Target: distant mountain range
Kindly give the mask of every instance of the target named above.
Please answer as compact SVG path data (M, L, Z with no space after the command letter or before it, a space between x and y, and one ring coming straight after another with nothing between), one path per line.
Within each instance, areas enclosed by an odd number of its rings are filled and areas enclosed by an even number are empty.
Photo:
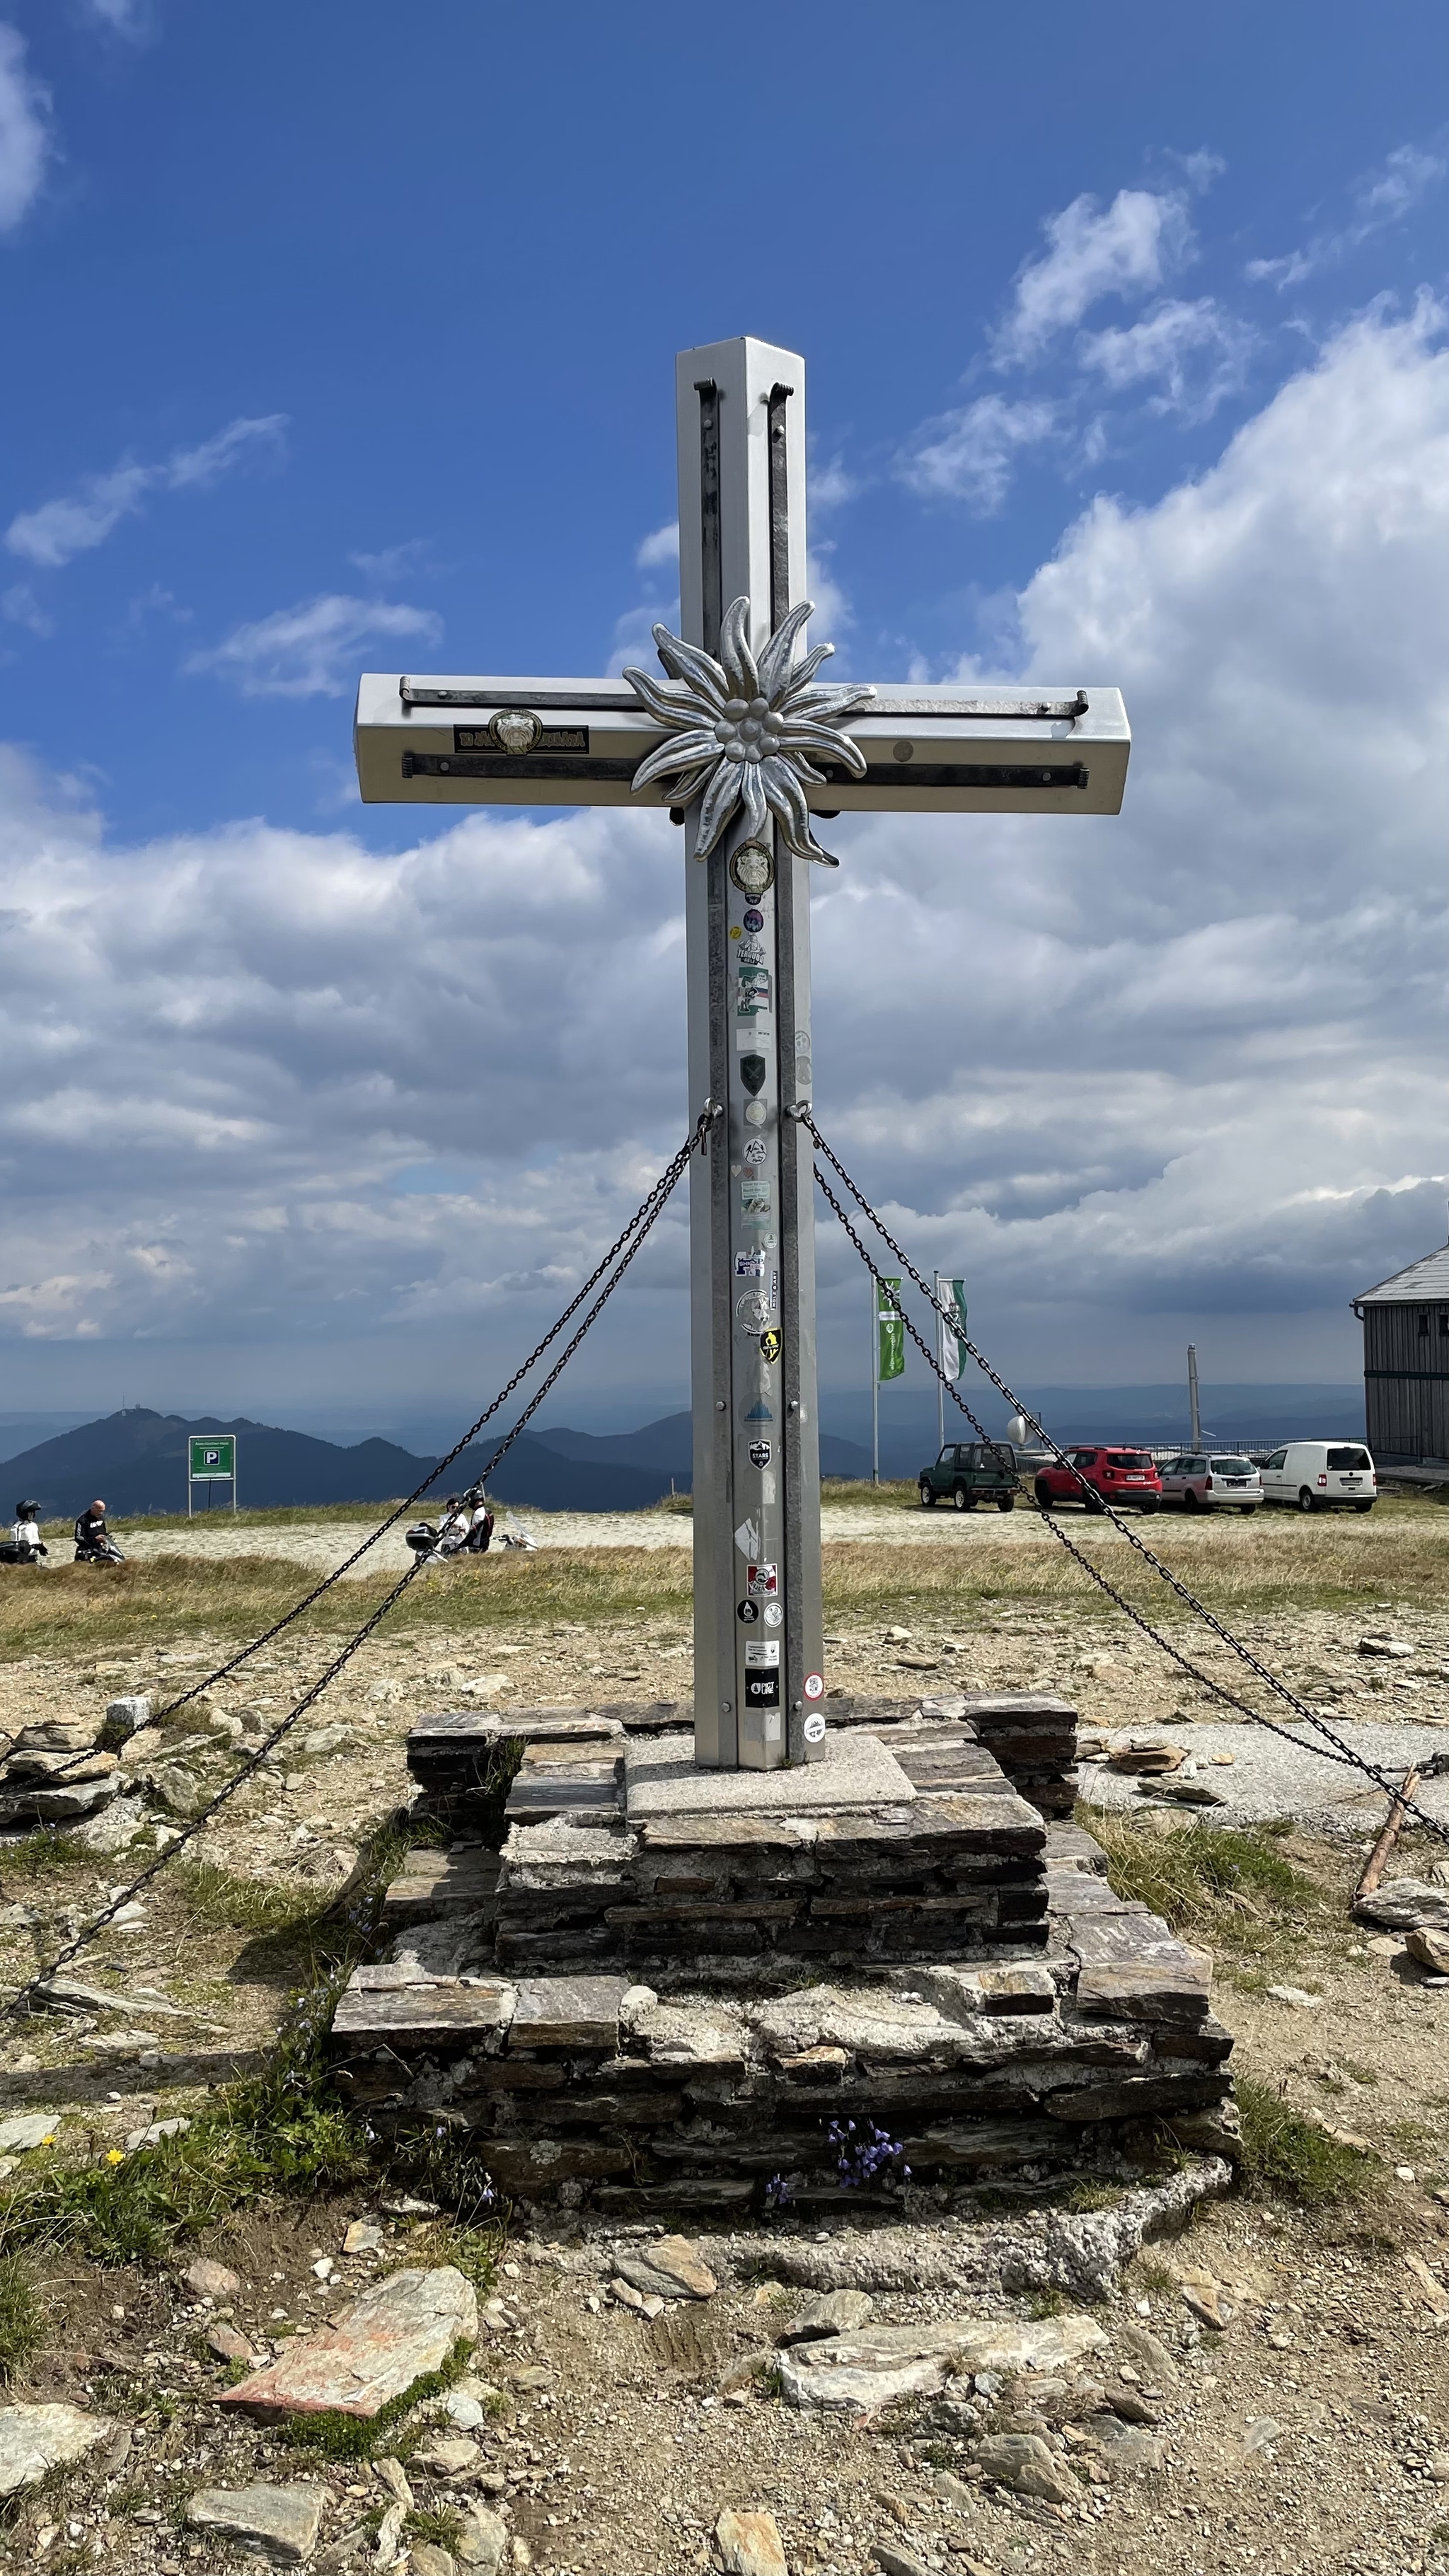
M50 1438L3 1461L8 1502L35 1498L46 1518L71 1518L94 1498L103 1498L112 1517L186 1511L187 1439L195 1433L236 1435L239 1501L250 1508L394 1500L418 1487L438 1461L378 1438L347 1447L242 1418L166 1416L137 1406ZM691 1482L691 1417L683 1412L629 1434L598 1436L568 1431L523 1432L488 1484L499 1501L545 1509L596 1511L648 1509L674 1486L687 1493ZM460 1491L484 1472L502 1432L463 1452L419 1509L429 1510L448 1492ZM825 1472L848 1476L869 1472L869 1458L849 1443L824 1439Z
M98 1495L114 1516L186 1511L187 1438L193 1434L234 1433L238 1442L239 1500L252 1508L395 1500L418 1487L438 1461L377 1437L346 1446L242 1418L186 1417L135 1407L61 1432L1 1461L4 1502L35 1497L46 1517L72 1517ZM671 1489L687 1493L692 1481L690 1415L682 1410L630 1432L596 1435L560 1427L522 1433L488 1484L497 1500L546 1510L625 1511L649 1508ZM1360 1386L1205 1387L1202 1399L1204 1438L1215 1445L1310 1437L1363 1437L1363 1400ZM1188 1439L1185 1395L1175 1385L1129 1389L1025 1389L1024 1396L1058 1440L1113 1438L1158 1443ZM937 1448L936 1404L928 1388L891 1386L881 1394L881 1473L893 1477L911 1476ZM835 1399L830 1410L864 1438L821 1432L821 1464L827 1478L857 1478L871 1473L869 1397ZM483 1474L502 1431L462 1453L421 1507L426 1510ZM993 1395L989 1406L972 1390L967 1397L993 1435L1005 1431L1006 1409ZM948 1438L962 1419L948 1401Z

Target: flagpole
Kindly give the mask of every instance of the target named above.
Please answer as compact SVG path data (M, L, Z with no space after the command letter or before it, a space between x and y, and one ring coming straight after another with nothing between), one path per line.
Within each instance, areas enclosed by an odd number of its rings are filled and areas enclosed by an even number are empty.
M945 1360L945 1350L944 1346L945 1324L940 1312L941 1298L941 1274L937 1270L934 1274L937 1320L938 1364L944 1374ZM937 1377L938 1427L938 1454L944 1446L944 1383L942 1374Z
M871 1304L871 1372L873 1437L872 1448L872 1483L878 1485L879 1479L879 1286L873 1275L868 1280Z

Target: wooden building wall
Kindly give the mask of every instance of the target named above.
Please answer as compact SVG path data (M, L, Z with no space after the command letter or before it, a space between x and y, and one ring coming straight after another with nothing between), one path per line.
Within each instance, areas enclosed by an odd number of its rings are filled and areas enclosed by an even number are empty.
M1366 1423L1368 1445L1376 1460L1398 1458L1406 1461L1449 1458L1449 1302L1369 1304L1363 1308Z

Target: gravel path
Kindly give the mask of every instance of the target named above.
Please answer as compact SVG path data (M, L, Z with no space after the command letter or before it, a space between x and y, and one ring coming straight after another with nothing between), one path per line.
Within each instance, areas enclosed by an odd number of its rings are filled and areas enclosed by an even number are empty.
M1385 1815L1385 1794L1357 1774L1324 1759L1310 1728L1294 1726L1292 1743L1250 1723L1205 1723L1172 1727L1171 1741L1186 1743L1197 1765L1196 1777L1223 1798L1224 1806L1203 1810L1204 1819L1223 1824L1259 1822L1289 1816L1303 1829L1358 1836L1377 1831ZM1408 1767L1449 1756L1449 1724L1364 1722L1335 1716L1329 1721L1345 1743L1397 1783ZM1164 1802L1145 1796L1139 1779L1089 1762L1081 1765L1080 1794L1084 1802L1118 1813ZM1415 1802L1449 1825L1449 1776L1424 1780ZM1214 1755L1232 1755L1231 1767L1215 1765Z
M961 1515L909 1506L825 1505L823 1513L824 1541L876 1541L896 1546L968 1547L1004 1543L1041 1547L1054 1544L1034 1508L1022 1507L1008 1515L990 1511ZM170 1529L119 1533L127 1554L140 1558L177 1553L210 1558L265 1554L329 1572L361 1543L366 1525L354 1522L285 1524L235 1529L179 1521ZM545 1512L522 1509L499 1513L499 1527L526 1530L538 1547L690 1550L693 1524L689 1514ZM359 1563L357 1574L401 1570L409 1558L401 1522ZM1073 1539L1095 1550L1128 1544L1114 1526L1065 1514ZM1198 1545L1212 1545L1215 1524L1172 1516L1172 1538Z

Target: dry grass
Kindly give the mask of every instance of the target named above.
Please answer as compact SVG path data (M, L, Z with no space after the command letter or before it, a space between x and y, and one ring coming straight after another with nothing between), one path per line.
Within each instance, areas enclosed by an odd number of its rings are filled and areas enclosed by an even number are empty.
M1112 1884L1120 1897L1140 1899L1186 1939L1248 1958L1271 1958L1286 1946L1301 1957L1306 1934L1339 1920L1330 1892L1285 1855L1281 1837L1262 1827L1236 1829L1173 1821L1172 1830L1161 1831L1163 1820L1155 1816L1145 1824L1134 1818L1078 1808L1078 1817L1106 1850Z
M1209 1606L1228 1617L1316 1608L1366 1612L1376 1603L1438 1611L1449 1588L1449 1515L1431 1503L1398 1500L1367 1517L1290 1517L1204 1522L1157 1518L1143 1535ZM52 1574L0 1584L0 1661L45 1654L77 1661L131 1647L254 1637L307 1593L313 1578L285 1559L258 1554L217 1560L177 1552L103 1571L61 1564ZM682 1550L551 1549L459 1562L445 1582L415 1585L395 1611L385 1634L408 1637L444 1630L519 1630L556 1621L604 1622L664 1613L687 1620L692 1600L690 1562ZM974 1606L1039 1608L1060 1616L1100 1616L1104 1599L1063 1549L1043 1540L997 1537L982 1528L965 1547L954 1537L901 1549L889 1539L828 1543L825 1560L826 1616L957 1625ZM1138 1555L1082 1515L1071 1515L1070 1536L1135 1605L1174 1629L1190 1616ZM296 1635L338 1640L363 1621L394 1579L378 1575L337 1585L299 1623ZM298 1515L255 1516L275 1527Z

